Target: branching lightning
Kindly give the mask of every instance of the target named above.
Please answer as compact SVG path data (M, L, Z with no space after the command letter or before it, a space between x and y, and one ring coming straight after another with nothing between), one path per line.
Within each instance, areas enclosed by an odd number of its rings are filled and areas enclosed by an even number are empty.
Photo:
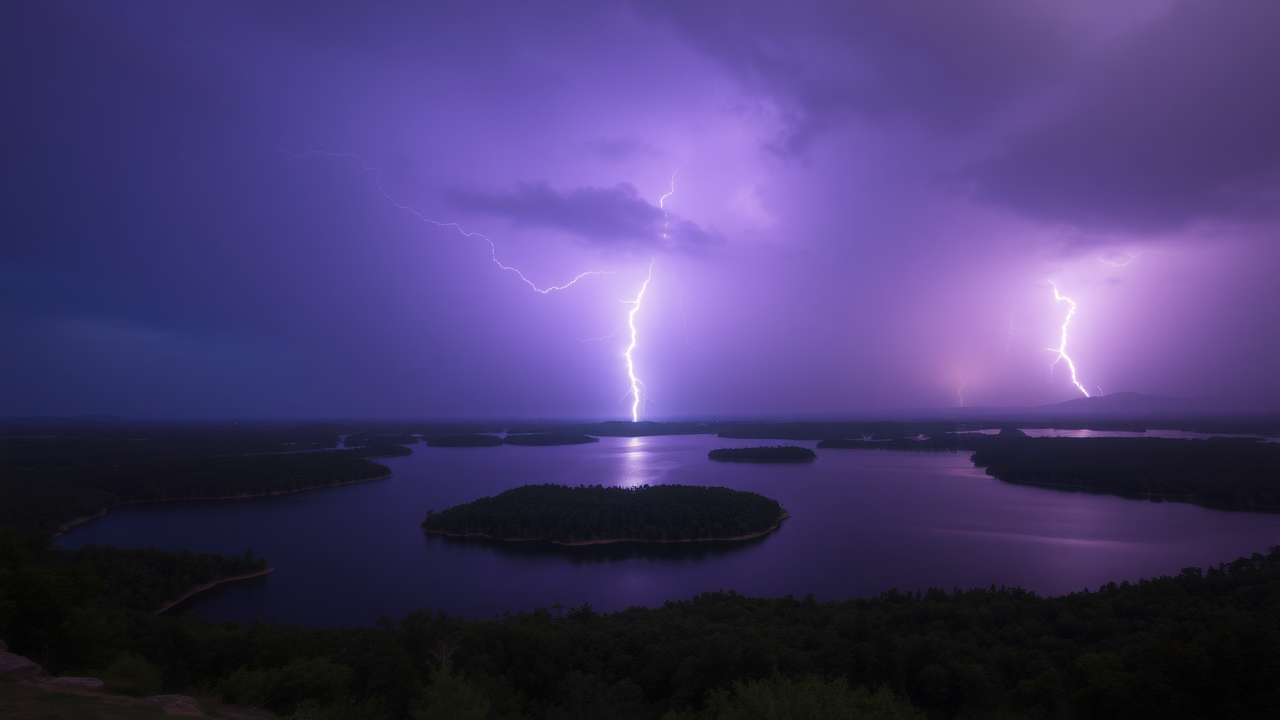
M651 279L654 262L651 261L646 278L639 291L634 301L629 302L632 306L628 316L631 341L624 354L630 383L630 394L633 399L631 414L633 422L638 422L639 409L644 401L644 385L636 376L632 354L637 345L637 332L635 324L635 315L639 311L644 294Z
M393 207L410 213L422 222L440 228L452 228L467 240L480 239L489 245L491 261L503 271L512 272L534 291L544 295L569 288L589 276L613 274L612 271L590 270L582 272L565 283L541 287L528 278L520 269L503 263L497 256L496 245L492 239L483 233L466 230L458 222L444 222L427 217L416 209L400 202L387 191L381 182L382 172L355 152L339 149L309 148L301 152L283 151L295 159L312 155L357 160L365 171L373 173L375 187ZM633 422L638 421L641 409L648 401L644 384L636 375L633 353L637 346L637 331L635 319L653 275L656 258L650 261L646 277L634 300L623 301L631 306L627 319L630 335L630 342L624 353L632 400L631 416ZM664 217L662 240L669 240L670 226L665 203L675 192L675 178L681 168L677 168L672 174L668 191L661 196L658 203ZM609 335L595 338L579 339L579 342L591 342L613 337L622 326ZM686 342L688 341L686 317Z
M610 333L606 335L588 338L577 338L576 341L580 343L595 342L601 341L615 337L622 328L621 324Z
M963 393L965 386L965 381L962 373L959 378L959 385L957 389L957 396L959 401L959 405L962 409L964 406L964 398Z
M375 185L379 191L395 208L409 212L423 222L441 228L452 228L468 240L479 238L488 244L492 262L501 269L515 274L534 291L544 295L560 290L564 290L589 276L614 274L609 271L591 270L580 273L564 284L540 287L530 279L519 269L505 264L497 258L495 242L485 234L466 230L456 222L442 222L427 217L414 208L401 203L385 190L381 183L381 169L371 165L361 156L354 152L310 149L302 152L285 152L293 157L298 158L310 155L320 155L358 160L364 170L374 173Z
M1125 253L1126 259L1122 262L1116 262L1105 259L1100 256L1097 259L1104 264L1114 267L1125 267L1141 256L1147 254L1157 253L1159 251L1151 251L1147 250L1136 253Z
M1066 301L1069 305L1069 310L1062 324L1060 343L1057 348L1046 348L1044 352L1054 352L1058 355L1050 366L1050 373L1052 378L1052 368L1060 361L1065 360L1070 371L1072 382L1082 393L1086 398L1091 396L1077 378L1077 373L1072 359L1066 354L1067 336L1067 328L1076 310L1076 303L1071 299L1060 294L1055 283L1049 282L1054 290L1055 302Z

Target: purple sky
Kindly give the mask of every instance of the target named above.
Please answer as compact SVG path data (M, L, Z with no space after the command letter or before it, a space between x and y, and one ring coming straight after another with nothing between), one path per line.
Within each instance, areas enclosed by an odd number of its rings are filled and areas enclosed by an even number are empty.
M627 315L652 263L652 279L637 313L634 363L652 418L849 414L958 404L977 405L1041 404L1080 397L1063 360L1050 373L1069 303L1055 302L1053 285L1077 303L1066 346L1086 390L1247 399L1280 407L1280 4L1272 2L1007 2L386 3L4 3L0 13L3 226L0 230L0 415L118 414L136 417L630 417Z

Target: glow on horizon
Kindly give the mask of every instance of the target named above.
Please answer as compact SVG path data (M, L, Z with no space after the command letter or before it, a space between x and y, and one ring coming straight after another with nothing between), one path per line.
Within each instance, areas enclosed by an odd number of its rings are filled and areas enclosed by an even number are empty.
M647 276L634 301L630 301L632 307L628 315L628 323L630 330L630 343L624 354L630 383L630 393L633 397L633 403L631 413L633 422L637 422L639 409L642 402L643 383L636 377L632 353L637 345L637 331L634 321L635 316L640 308L643 296L652 277L652 270L655 261L651 260Z
M1060 345L1056 348L1047 348L1045 352L1056 352L1057 356L1049 368L1052 374L1052 367L1060 361L1065 360L1070 371L1072 382L1086 398L1091 396L1077 378L1077 372L1073 360L1066 354L1067 336L1067 328L1077 308L1076 303L1068 297L1061 295L1055 282L1049 281L1053 289L1056 302L1066 301L1070 307L1061 327Z

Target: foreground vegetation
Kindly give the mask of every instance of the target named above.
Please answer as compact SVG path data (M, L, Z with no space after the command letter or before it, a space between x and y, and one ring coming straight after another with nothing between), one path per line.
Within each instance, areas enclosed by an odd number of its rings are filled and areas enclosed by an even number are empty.
M781 463L810 462L816 459L816 455L811 449L795 446L770 446L766 447L732 448L712 449L708 454L709 459L716 461Z
M754 493L719 487L662 485L631 488L596 486L545 485L527 485L428 515L421 527L430 532L451 535L476 535L501 540L545 540L560 544L582 544L630 540L650 542L675 542L753 537L775 529L785 513L778 502Z
M588 604L568 611L541 609L496 620L469 620L423 611L370 628L312 630L275 624L214 623L194 614L173 618L128 609L104 590L111 567L68 562L63 552L0 533L0 635L16 651L64 674L110 675L108 668L132 668L140 678L151 672L160 691L212 690L230 702L316 717L387 718L764 718L760 708L816 710L807 717L847 717L857 710L882 718L935 717L1005 718L1272 717L1280 692L1280 547L1211 569L1049 598L1016 589L932 590L834 602L806 598L758 599L720 591L654 608L598 614ZM16 582L40 574L47 582Z

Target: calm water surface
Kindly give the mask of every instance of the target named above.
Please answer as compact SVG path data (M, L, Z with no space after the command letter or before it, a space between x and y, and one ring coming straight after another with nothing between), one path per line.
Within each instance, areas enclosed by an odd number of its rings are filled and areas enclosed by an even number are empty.
M371 625L382 613L395 617L417 608L473 617L588 602L601 611L660 603L720 589L767 597L816 595L819 601L873 595L885 590L1019 585L1048 595L1224 562L1280 543L1280 515L1234 512L1004 484L973 468L966 454L927 454L850 450L820 450L817 462L799 465L721 464L706 459L710 448L760 445L760 440L729 440L706 435L603 439L598 444L555 447L431 448L415 444L412 456L379 460L395 473L388 479L269 498L125 506L72 530L57 541L66 548L88 543L239 554L249 549L269 558L276 571L266 577L222 586L181 606L219 620L276 620L310 626ZM792 515L778 531L755 541L662 546L618 545L569 548L531 543L505 544L425 535L418 526L429 508L439 510L527 483L630 485L672 483L715 485L757 492L779 500Z

